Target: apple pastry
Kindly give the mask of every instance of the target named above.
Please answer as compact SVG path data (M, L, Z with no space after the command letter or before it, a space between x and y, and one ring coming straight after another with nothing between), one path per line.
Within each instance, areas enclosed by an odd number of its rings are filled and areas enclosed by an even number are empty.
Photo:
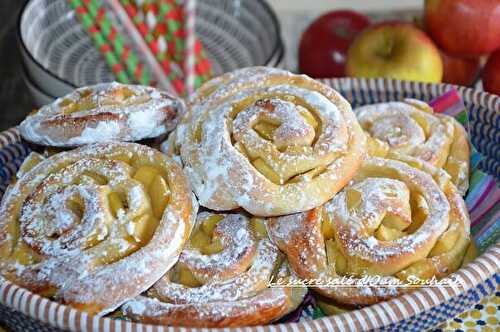
M278 249L268 238L265 219L249 218L242 214L216 214L204 212L198 215L195 228L188 244L183 251L177 264L147 292L147 296L140 296L122 305L122 311L125 316L137 321L155 324L192 327L220 327L260 325L274 321L295 309L301 303L306 291L304 287L293 288L269 287L269 283L274 276L279 276L285 279L291 275Z
M453 181L462 195L468 190L470 150L467 133L460 123L451 116L433 113L433 109L427 104L418 100L408 99L403 102L392 102L369 105L354 109L360 124L367 134L368 138L368 151L370 155L389 158L396 153L415 157L447 171L451 176Z
M323 206L307 212L270 219L268 227L270 235L281 250L285 252L292 270L301 278L325 281L314 288L322 299L330 299L341 305L369 305L398 296L408 288L393 286L419 279L441 278L459 269L470 243L470 220L464 202L450 178L445 172L417 159L408 157L403 161L370 157L365 160L360 170L349 185ZM357 282L366 276L378 276L381 284L358 287L328 287L329 280L344 276L348 277ZM333 304L322 304L333 312L339 312Z
M331 198L353 177L359 166L365 151L365 137L347 101L331 88L303 75L295 75L279 69L257 67L238 70L206 83L192 99L186 116L167 144L166 151L180 155L182 163L201 205L217 211L230 210L241 207L253 215L262 216L274 216L304 211L322 204Z
M24 139L40 145L63 147L71 147L107 141L136 141L160 136L174 129L185 108L182 101L152 87L119 84L120 83L106 83L78 89L66 96L58 99L53 103L43 107L29 115L19 126L20 133Z
M108 143L91 145L45 158L37 154L31 155L21 167L16 179L4 196L0 208L0 273L7 279L31 291L94 314L105 314L115 309L123 303L145 291L163 276L175 263L191 231L197 208L187 180L178 164L159 152L148 147L131 143Z

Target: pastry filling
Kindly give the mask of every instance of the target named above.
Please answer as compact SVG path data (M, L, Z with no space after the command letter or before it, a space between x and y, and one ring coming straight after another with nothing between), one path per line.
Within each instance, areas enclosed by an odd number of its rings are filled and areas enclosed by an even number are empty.
M325 243L326 255L329 266L339 275L349 275L359 277L366 275L383 275L385 270L371 269L378 262L371 262L353 253L353 250L363 250L365 244L350 248L357 241L361 241L371 248L379 247L383 250L395 243L406 243L423 225L431 214L429 203L418 189L400 181L397 173L387 168L381 169L377 172L365 170L363 177L343 190L344 205L339 208L339 202L335 203L335 212L333 213L327 208L322 208L321 219L321 230ZM464 234L462 222L452 209L448 228L439 237L426 257L415 262L410 262L399 271L387 271L387 275L392 275L404 281L411 275L421 278L427 278L443 276L450 272L445 269L455 270L460 265L469 240ZM342 221L334 219L343 214L349 216L347 220L362 220L363 226L353 226L358 234L347 244L339 231Z
M86 256L94 266L110 264L136 251L148 243L154 234L169 203L171 195L165 170L149 164L140 158L131 158L126 155L116 155L109 159L83 159L69 165L63 165L44 179L41 183L26 199L20 208L19 223L9 223L8 235L18 241L11 252L4 252L8 246L1 247L2 255L22 265L32 265L43 261L45 256L77 254ZM35 155L26 159L20 170L20 175L26 174L44 158L39 155Z
M112 87L104 91L97 91L97 92L87 89L81 90L77 92L78 96L76 100L70 98L66 98L59 102L58 106L61 108L64 115L68 115L79 112L83 112L95 110L97 108L105 106L110 107L126 107L126 106L142 104L148 102L151 98L148 94L142 93L140 94L126 86L119 86L115 87Z
M227 125L232 131L231 139L234 147L248 159L255 169L270 181L276 184L292 184L305 181L310 181L322 174L334 159L334 153L325 148L324 138L321 133L322 127L322 121L320 116L304 99L291 95L260 95L247 98L233 106ZM194 135L201 141L201 126Z
M199 221L194 229L186 248L198 250L201 254L209 257L221 253L225 248L220 236L214 234L218 224L226 217L221 214L212 214ZM182 262L178 262L170 272L170 280L175 283L181 284L190 288L203 286L207 282L196 277L196 274L191 271L190 267ZM258 240L268 238L266 226L264 220L259 218L251 218L249 224L252 235ZM232 277L232 275L227 277Z

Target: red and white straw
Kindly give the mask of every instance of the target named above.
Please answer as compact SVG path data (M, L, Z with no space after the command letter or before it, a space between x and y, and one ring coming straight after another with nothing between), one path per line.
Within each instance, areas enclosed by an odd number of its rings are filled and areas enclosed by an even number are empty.
M194 92L195 78L195 32L196 0L184 0L185 21L186 41L185 67L186 77L186 85L188 96Z
M169 92L177 97L177 92L173 87L165 74L163 70L145 41L133 23L125 10L121 5L120 0L105 0L106 3L116 16L133 41L140 53L141 53L151 69L154 77L159 88Z

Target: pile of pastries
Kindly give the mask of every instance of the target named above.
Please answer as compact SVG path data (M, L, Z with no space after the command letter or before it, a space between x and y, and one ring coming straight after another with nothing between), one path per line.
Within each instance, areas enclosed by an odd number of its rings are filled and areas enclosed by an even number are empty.
M208 327L260 325L277 321L298 308L309 288L324 312L332 314L387 300L409 290L403 287L341 287L328 285L328 281L345 275L356 281L364 276L379 276L389 281L446 277L474 255L470 237L470 220L462 197L467 190L469 174L469 145L466 131L451 117L434 113L428 104L414 100L376 104L355 109L335 90L309 77L271 68L257 67L238 70L207 82L186 102L152 88L112 83L82 88L30 114L18 127L22 136L36 151L28 156L3 197L0 208L0 272L3 277L31 291L89 313L162 325ZM272 286L276 280L296 287Z

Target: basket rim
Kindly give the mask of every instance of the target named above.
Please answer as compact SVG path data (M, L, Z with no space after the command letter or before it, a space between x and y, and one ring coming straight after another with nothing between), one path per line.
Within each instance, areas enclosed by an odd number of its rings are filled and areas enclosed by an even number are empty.
M303 322L249 327L243 328L247 331L300 331L345 329L372 330L400 322L428 311L432 308L447 303L450 299L468 292L499 276L500 256L500 238L487 251L468 264L449 276L461 282L463 287L446 287L422 288L391 300L342 314ZM49 300L20 287L0 277L0 303L40 321L60 329L81 330L114 330L183 331L200 331L201 329L191 328L159 326L93 316L65 305ZM488 108L500 115L500 96L468 88L451 85L383 79L336 78L319 80L323 82L339 85L347 89L399 90L412 91L433 94L440 93L441 89L456 88L465 100ZM15 127L0 133L0 149L10 144L20 141L19 131ZM228 331L234 329L226 328L224 329L202 329L204 331Z
M465 101L486 107L500 116L500 95L494 94L474 88L446 83L436 83L394 79L390 78L367 78L341 77L339 78L321 78L315 79L334 88L338 86L345 90L351 90L355 89L362 90L375 90L392 92L405 91L413 91L426 96L433 96L441 94L445 91L452 89L456 89Z
M333 316L328 316L313 320L294 323L284 323L273 325L243 327L247 331L273 331L277 330L286 331L335 330L339 329L358 330L373 330L399 322L422 313L434 307L445 303L452 298L474 289L486 281L498 275L498 267L500 263L500 239L492 246L486 252L450 276L461 282L464 287L457 288L443 287L424 288L416 290L397 298L360 309ZM111 331L115 330L128 331L187 331L241 331L242 328L195 328L162 326L132 322L104 317L92 316L87 313L47 299L0 277L0 303L8 307L53 327L65 330L100 331Z
M29 50L23 38L21 31L21 24L27 8L34 0L27 0L22 6L17 18L16 27L16 36L17 42L21 49L34 64L45 73L55 80L65 84L74 89L78 88L77 85L59 76L43 66L40 62ZM266 0L254 0L260 3L265 10L269 13L274 25L276 29L277 39L272 51L263 65L270 65L271 60L276 59L272 65L278 64L283 58L285 50L281 32L281 24L275 11Z

